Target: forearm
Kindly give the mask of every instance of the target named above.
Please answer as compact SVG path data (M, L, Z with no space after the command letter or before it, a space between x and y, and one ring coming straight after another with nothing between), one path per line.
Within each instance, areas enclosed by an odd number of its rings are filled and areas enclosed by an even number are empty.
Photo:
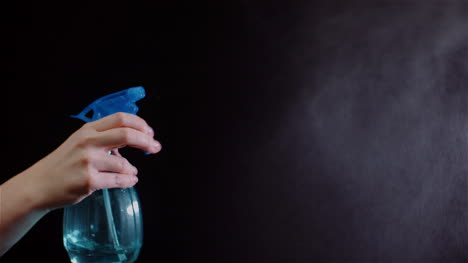
M0 257L7 251L30 230L32 226L38 222L48 211L44 209L38 209L36 200L33 195L34 191L30 191L31 182L26 175L22 173L12 178L0 186Z

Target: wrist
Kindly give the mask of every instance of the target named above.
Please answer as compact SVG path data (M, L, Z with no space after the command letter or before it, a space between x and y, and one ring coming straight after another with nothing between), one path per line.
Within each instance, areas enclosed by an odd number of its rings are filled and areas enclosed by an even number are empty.
M46 204L44 196L45 192L40 190L40 182L37 182L33 176L28 173L28 169L22 173L16 176L17 182L22 188L20 196L22 205L31 212L40 214L44 214L44 215L50 211Z
M13 177L0 186L0 256L10 248L38 221L49 211L44 209L40 209L37 200L34 195L34 192L30 192L30 187L27 176L22 173Z

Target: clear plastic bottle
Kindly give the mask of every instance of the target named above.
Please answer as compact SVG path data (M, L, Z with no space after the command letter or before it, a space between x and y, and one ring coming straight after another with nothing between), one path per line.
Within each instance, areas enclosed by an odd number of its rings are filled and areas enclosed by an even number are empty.
M133 263L138 256L142 245L143 232L142 219L139 200L135 188L99 190L77 204L64 209L63 241L72 263L96 263L100 262Z

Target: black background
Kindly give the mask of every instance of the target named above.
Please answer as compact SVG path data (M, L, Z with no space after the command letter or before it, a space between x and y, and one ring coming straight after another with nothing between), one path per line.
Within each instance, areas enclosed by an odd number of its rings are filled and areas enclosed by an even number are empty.
M154 157L129 150L125 154L140 170L140 181L137 186L142 203L145 225L144 245L138 262L461 262L468 260L467 198L468 146L468 38L467 3L460 1L243 1L200 2L126 2L32 3L5 8L4 52L7 78L2 87L7 115L6 171L1 178L5 180L24 169L54 149L82 124L70 117L99 96L136 85L144 85L149 96L140 103L140 114L156 129L156 137L163 145L163 151ZM0 260L7 262L23 262L33 257L45 262L67 262L61 239L61 209L48 215Z

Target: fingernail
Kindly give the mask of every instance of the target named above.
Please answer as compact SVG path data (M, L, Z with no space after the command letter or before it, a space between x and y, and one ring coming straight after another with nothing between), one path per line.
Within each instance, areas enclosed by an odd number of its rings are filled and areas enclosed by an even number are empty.
M137 168L133 166L134 174L135 175L139 174L138 173L138 169Z
M133 176L133 178L132 178L135 183L139 182L138 181L138 177L137 176Z
M161 147L160 143L156 141L153 142L153 147L155 151L158 151Z
M153 137L155 134L154 135L154 130L150 127L148 127L148 134Z

